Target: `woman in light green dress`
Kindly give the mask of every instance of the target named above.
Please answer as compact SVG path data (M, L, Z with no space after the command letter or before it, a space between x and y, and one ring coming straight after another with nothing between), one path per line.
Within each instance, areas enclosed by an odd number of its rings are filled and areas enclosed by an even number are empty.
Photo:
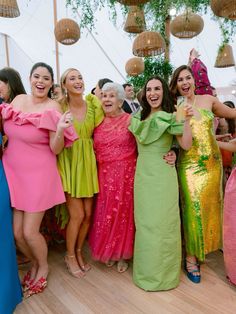
M179 281L181 262L181 244L180 223L178 199L178 186L176 170L164 162L163 155L170 150L175 134L180 145L185 149L190 148L192 141L191 131L189 123L189 119L192 113L192 107L186 107L186 116L185 123L176 122L173 103L169 93L168 87L164 80L159 77L149 79L145 86L141 104L144 110L132 117L131 124L129 128L135 137L138 145L138 156L134 188L134 200L135 222L136 229L134 255L133 274L133 279L136 285L147 291L151 291L168 290L174 288L178 285Z
M64 111L69 110L73 116L73 123L79 137L79 140L74 143L71 148L66 148L58 155L58 165L61 176L64 189L66 196L66 204L69 215L69 220L66 231L66 239L67 253L65 260L69 272L75 277L80 278L90 269L90 265L85 262L82 253L83 245L87 235L90 224L92 211L93 197L99 191L97 173L96 160L93 148L93 139L92 139L94 128L100 124L104 117L103 111L100 102L97 97L91 94L83 98L84 88L84 82L81 73L76 69L71 68L65 71L61 79L62 88L65 96L60 102Z

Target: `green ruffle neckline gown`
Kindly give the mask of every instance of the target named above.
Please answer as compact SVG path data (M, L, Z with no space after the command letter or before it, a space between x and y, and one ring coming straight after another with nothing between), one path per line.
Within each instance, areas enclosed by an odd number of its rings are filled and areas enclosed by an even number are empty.
M133 271L133 279L135 284L144 290L151 291L168 290L176 287L179 283L181 264L181 241L178 185L176 169L165 162L162 156L171 149L173 139L173 135L180 135L183 131L183 124L176 122L174 114L169 113L162 111L158 111L142 122L140 119L140 114L133 115L129 129L135 137L138 145L138 158L135 176L134 193L134 209L136 230L135 241Z

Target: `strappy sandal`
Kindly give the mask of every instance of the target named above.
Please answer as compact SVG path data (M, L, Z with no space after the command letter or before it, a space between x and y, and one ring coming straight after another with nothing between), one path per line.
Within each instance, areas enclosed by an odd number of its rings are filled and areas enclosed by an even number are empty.
M128 269L129 265L127 261L126 263L126 261L122 259L118 261L117 264L117 270L119 273L123 273L124 272Z
M31 278L31 273L32 273L30 269L25 275L22 280L21 283L23 291L24 292L28 291L31 285L34 281L35 280Z
M29 288L28 290L24 295L25 298L28 298L33 295L36 294L43 292L44 290L47 286L47 278L43 277L41 277L37 282L32 284Z
M185 262L185 267L184 267L188 278L194 283L200 283L201 279L201 274L195 274L200 272L200 266L197 262L193 262L189 261L186 257ZM189 264L191 265L186 265ZM197 266L197 270L196 268Z
M81 249L77 249L76 251L77 253L77 260L79 265L81 269L85 272L89 271L91 268L90 264L86 263L87 264L82 264L82 261L80 264L81 259L83 262L83 259L81 253Z
M74 255L66 255L64 258L64 260L66 264L68 271L72 276L77 278L81 278L85 276L84 272L79 268L79 266L78 264L78 268L73 268L70 261L68 260L73 259L75 259L77 263L76 256Z

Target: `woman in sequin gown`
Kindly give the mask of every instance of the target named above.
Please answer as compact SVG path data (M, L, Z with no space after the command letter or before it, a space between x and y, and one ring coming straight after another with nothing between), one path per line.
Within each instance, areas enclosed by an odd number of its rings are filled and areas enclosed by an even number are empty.
M98 167L99 189L99 193L96 200L93 221L90 232L89 241L92 257L96 260L106 263L110 267L117 261L117 270L121 272L125 271L128 267L126 260L130 259L133 255L134 230L133 205L133 188L136 159L136 144L135 139L128 129L130 121L130 115L123 112L121 108L124 98L124 91L121 85L114 83L107 83L103 88L102 104L105 115L105 120L94 130L94 146Z
M182 215L186 253L186 269L188 278L196 283L200 282L200 268L196 261L204 261L206 254L221 248L221 224L222 202L222 166L220 152L213 133L213 122L214 114L219 117L236 118L236 110L229 108L220 102L217 98L210 95L194 95L195 88L193 75L191 70L188 66L184 65L176 69L170 83L170 90L175 97L181 96L185 96L188 103L193 105L194 109L194 115L191 121L191 125L193 136L193 146L187 151L181 151L178 164L178 170L180 186Z

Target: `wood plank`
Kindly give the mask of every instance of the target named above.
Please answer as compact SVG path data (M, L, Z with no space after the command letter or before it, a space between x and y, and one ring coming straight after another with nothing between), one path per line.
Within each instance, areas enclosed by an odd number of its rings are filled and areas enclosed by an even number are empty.
M59 247L50 248L49 253L49 262L50 268L49 283L47 288L44 293L33 296L23 301L16 309L15 314L89 314L94 313L101 314L118 314L122 313L129 314L133 313L138 314L146 313L150 314L181 313L206 313L210 314L227 313L231 314L236 313L236 288L229 285L225 277L222 252L218 251L209 255L207 258L206 263L201 266L202 274L202 282L199 284L194 284L189 281L184 273L181 274L181 281L179 287L171 291L159 292L145 292L134 285L132 281L132 267L129 268L127 272L120 274L116 271L116 266L109 268L98 262L91 261L92 269L88 272L84 278L77 279L72 277L68 272L63 261L64 249L64 244ZM25 265L20 271L21 277L26 269ZM86 254L89 259L88 249Z

